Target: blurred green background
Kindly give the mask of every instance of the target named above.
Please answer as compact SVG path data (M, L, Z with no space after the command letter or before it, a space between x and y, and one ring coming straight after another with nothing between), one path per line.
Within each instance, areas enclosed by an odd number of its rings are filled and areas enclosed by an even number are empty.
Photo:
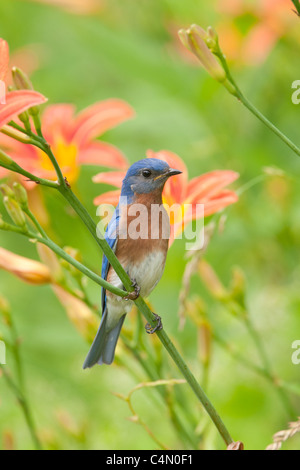
M99 100L114 97L125 99L137 112L136 118L103 135L103 139L119 147L131 162L144 157L146 150L168 149L180 155L187 165L190 178L214 169L231 169L240 173L236 190L264 173L264 166L283 169L285 176L267 176L241 194L239 202L226 210L227 218L224 231L213 238L206 257L226 286L230 284L233 266L239 266L245 274L247 303L252 320L260 335L275 373L284 381L299 385L300 365L291 364L292 342L300 338L300 270L299 265L300 231L299 158L247 111L181 49L176 36L176 30L192 23L220 26L220 42L222 47L222 29L236 31L236 42L227 39L227 53L234 76L247 97L295 142L299 141L299 107L291 102L291 83L299 78L300 22L291 10L292 2L272 2L285 7L285 15L280 15L263 1L266 10L263 16L248 8L249 2L240 0L237 12L220 8L221 2L206 2L198 0L102 1L92 14L74 14L71 1L68 9L30 1L2 0L0 4L0 36L8 41L12 54L25 46L37 51L39 66L31 76L35 88L47 96L50 103L74 103L81 109ZM45 447L68 449L152 449L156 446L144 430L126 418L130 417L129 407L110 392L127 394L138 382L123 368L116 366L96 368L84 373L81 366L89 347L67 318L63 308L50 288L26 285L6 272L0 271L0 294L9 299L22 342L22 352L30 400L38 430ZM275 432L287 428L290 418L270 383L242 365L214 342L207 393L235 439L243 441L247 449L263 449L270 443ZM189 319L183 331L178 330L178 297L186 261L184 244L178 241L170 249L164 277L150 298L156 312L162 315L167 332L172 336L193 371L201 378L201 365L197 360L196 330ZM69 212L57 194L45 189L45 200L51 219L51 230L60 244L79 248L87 265L100 273L101 253L79 220ZM254 344L242 324L208 294L198 277L194 277L190 293L199 295L206 301L211 327L246 357L259 364ZM14 446L20 449L32 448L31 438L15 398L0 377L0 446L7 447L8 436L12 436ZM134 403L144 421L169 448L180 448L162 403L154 409L147 390L135 393ZM275 25L276 39L259 63L252 60L238 46L253 33L255 26ZM94 197L111 187L92 184L91 177L100 169L90 167L82 169L75 191L95 218ZM186 393L201 425L206 422L205 447L223 449L223 444L192 394ZM0 245L16 253L37 259L35 247L16 235L0 233ZM89 281L88 290L94 302L99 303L100 290ZM295 411L295 421L300 413L300 397L293 393L290 397ZM76 433L68 429L66 414L75 422ZM300 448L296 436L285 448ZM182 378L174 367L172 377ZM8 367L12 358L8 351Z

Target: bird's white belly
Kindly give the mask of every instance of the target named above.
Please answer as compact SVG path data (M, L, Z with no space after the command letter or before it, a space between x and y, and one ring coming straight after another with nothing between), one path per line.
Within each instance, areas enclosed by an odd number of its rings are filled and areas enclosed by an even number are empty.
M160 251L151 251L140 263L128 263L127 265L120 260L121 263L131 279L134 280L141 289L139 294L143 297L147 297L155 287L161 278L163 273L166 259L166 257L164 253ZM113 323L117 322L122 315L129 312L133 305L133 301L124 301L121 297L109 294L107 297L107 303L111 322ZM123 288L123 285L114 270L110 273L109 280L110 283L119 288Z
M165 255L160 251L153 251L146 255L143 261L139 263L130 264L125 268L131 279L135 280L141 289L140 293L142 297L147 297L152 291L159 281L163 273L166 259Z

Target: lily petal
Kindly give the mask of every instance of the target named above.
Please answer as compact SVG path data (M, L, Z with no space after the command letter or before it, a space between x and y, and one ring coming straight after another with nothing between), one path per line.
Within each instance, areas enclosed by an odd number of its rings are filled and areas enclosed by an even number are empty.
M8 70L9 60L9 48L8 43L4 40L0 38L0 79L1 81L5 81Z
M107 99L109 100L102 101L90 106L79 113L75 119L73 126L73 132L72 139L76 141L81 146L83 145L124 121L133 117L134 113L133 109L124 101L117 99Z
M223 190L223 191L219 193L216 197L204 203L204 213L205 217L206 217L220 211L221 210L229 205L230 205L237 202L238 198L237 194L232 191L228 190Z
M219 193L223 188L231 183L236 180L239 176L239 174L233 171L229 170L216 170L211 172L210 172L194 178L188 183L187 190L187 195L185 203L204 202L210 199Z
M94 199L94 203L97 207L98 206L102 204L111 204L115 206L117 206L119 201L119 199L121 192L120 190L116 190L112 191L106 192L102 194Z
M46 266L41 263L37 261L25 258L21 256L15 254L5 249L0 247L0 268L10 272L24 281L29 283L36 284L47 284L51 282L51 275L50 271Z
M49 142L53 142L58 136L63 138L67 142L69 142L71 123L73 119L75 112L75 107L70 104L58 104L48 106L43 113L42 121L43 125L43 132L46 138Z
M34 106L39 105L46 102L47 100L44 96L37 92L32 90L20 90L16 91L12 91L6 95L6 104L0 106L0 128L7 123L20 114L24 111Z
M78 160L80 164L95 165L121 169L127 169L128 165L128 161L121 151L114 146L110 144L98 141L90 143L85 147L81 149L78 156Z
M126 172L101 172L93 177L92 180L95 183L102 183L109 184L116 187L121 188L123 180L126 174Z
M204 204L204 218L211 215L238 201L238 197L236 193L232 191L226 189L221 191L215 196L207 200L198 201L198 204ZM184 217L184 225L191 221L196 219L196 203L194 203L189 210L185 212Z

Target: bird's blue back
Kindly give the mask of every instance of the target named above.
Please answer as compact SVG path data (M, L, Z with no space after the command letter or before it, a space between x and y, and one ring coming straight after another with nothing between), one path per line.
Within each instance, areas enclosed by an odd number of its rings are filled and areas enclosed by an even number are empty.
M117 242L117 230L119 226L120 214L120 209L119 204L115 210L111 219L107 226L105 233L105 239L109 245L112 250L115 251ZM108 260L104 254L103 256L101 276L106 281L107 277L110 264ZM106 290L102 287L102 313L104 313L106 305Z

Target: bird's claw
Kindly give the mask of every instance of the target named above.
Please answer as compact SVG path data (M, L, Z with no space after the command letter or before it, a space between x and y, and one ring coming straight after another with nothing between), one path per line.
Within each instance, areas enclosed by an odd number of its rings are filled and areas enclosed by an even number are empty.
M128 294L128 295L124 297L124 300L132 300L132 301L136 300L139 296L141 288L138 285L136 281L137 280L133 280L132 285L133 288L134 286L134 290Z
M153 312L152 312L157 322L156 326L152 327L150 323L147 323L145 327L145 329L148 334L152 334L156 332L157 331L162 330L163 327L161 317Z

